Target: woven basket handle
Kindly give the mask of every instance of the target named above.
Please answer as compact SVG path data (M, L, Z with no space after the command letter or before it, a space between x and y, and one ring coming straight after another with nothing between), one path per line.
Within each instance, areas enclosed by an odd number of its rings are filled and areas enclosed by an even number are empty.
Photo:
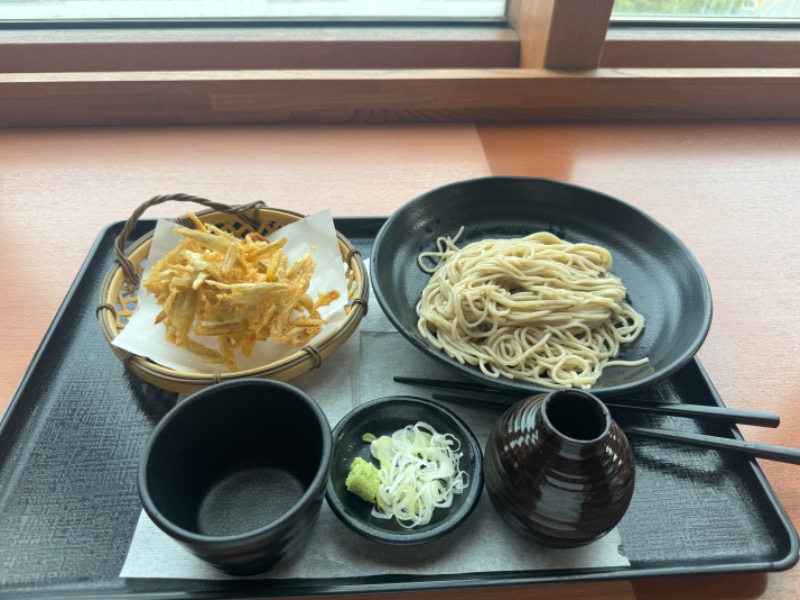
M234 206L219 203L189 194L178 193L172 194L155 196L138 207L127 220L121 232L116 239L115 246L116 261L120 264L128 280L134 284L138 284L138 276L135 267L127 257L124 250L128 237L137 224L140 217L150 207L170 201L191 202L200 204L215 210L235 215L254 229L258 229L260 225L259 209L266 208L266 203L258 201L242 205ZM176 221L183 224L187 224L179 217Z

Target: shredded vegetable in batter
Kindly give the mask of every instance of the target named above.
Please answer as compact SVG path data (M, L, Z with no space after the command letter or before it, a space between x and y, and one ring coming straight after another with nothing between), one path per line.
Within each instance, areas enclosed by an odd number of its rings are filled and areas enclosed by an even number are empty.
M371 443L371 455L380 462L379 475L380 482L371 515L380 518L396 518L401 526L410 528L430 523L435 508L446 508L452 505L454 494L460 494L468 485L468 474L458 467L461 456L459 440L451 434L441 434L427 423L421 421L396 431L390 436L364 436L364 440Z

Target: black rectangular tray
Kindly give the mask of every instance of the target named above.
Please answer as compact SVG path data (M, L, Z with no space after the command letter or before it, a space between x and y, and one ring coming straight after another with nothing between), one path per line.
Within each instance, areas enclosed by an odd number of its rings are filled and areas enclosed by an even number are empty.
M113 242L122 227L121 221L102 230L0 423L0 597L27 598L109 597L166 598L243 598L446 589L561 582L595 581L653 576L785 570L798 561L798 537L758 464L741 456L632 437L637 468L636 491L631 505L619 527L631 568L603 571L575 570L475 573L465 575L360 577L355 564L352 577L332 579L237 581L138 580L118 578L140 511L135 480L141 449L158 420L174 405L175 394L163 391L128 373L103 340L95 315L102 280L113 263ZM697 359L676 374L636 394L643 399L713 405L723 404ZM681 418L621 413L617 417L621 424L665 427L729 437L742 437L730 426ZM382 218L337 218L336 227L368 257ZM129 239L134 240L154 227L154 220L142 220Z

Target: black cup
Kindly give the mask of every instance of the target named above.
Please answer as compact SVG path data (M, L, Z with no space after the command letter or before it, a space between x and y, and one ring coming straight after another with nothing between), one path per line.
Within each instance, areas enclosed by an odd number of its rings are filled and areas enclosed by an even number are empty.
M230 574L247 575L268 571L297 554L309 539L318 516L325 490L332 456L332 435L328 420L316 402L300 390L286 383L257 379L244 379L218 384L191 395L170 411L156 427L144 451L139 472L139 494L144 509L157 526L200 558Z

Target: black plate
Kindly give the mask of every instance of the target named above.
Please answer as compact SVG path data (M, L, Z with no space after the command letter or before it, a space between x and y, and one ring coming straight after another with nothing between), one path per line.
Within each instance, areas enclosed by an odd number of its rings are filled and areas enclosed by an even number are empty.
M346 525L366 538L388 544L401 545L419 544L442 537L457 528L474 510L483 490L482 453L479 443L467 425L452 411L431 401L405 396L394 396L378 399L362 404L343 417L333 430L333 459L325 497L334 514ZM345 480L356 456L373 463L369 445L361 440L366 432L380 438L417 421L426 422L438 432L455 436L459 440L461 456L459 467L468 474L469 485L462 493L455 495L452 507L435 509L431 523L412 528L403 527L394 519L382 519L371 516L372 505L346 490Z
M630 569L593 571L570 569L470 573L466 574L362 576L354 563L351 576L249 581L123 579L119 577L141 510L136 483L140 454L158 422L174 404L175 396L128 374L100 335L95 311L103 278L114 261L114 241L124 225L120 221L102 230L0 423L0 599L128 598L221 599L422 591L552 583L622 580L659 576L778 571L792 567L798 560L798 536L758 464L741 456L640 438L632 440L637 468L636 490L631 506L619 526ZM678 372L632 395L639 401L724 405L696 358ZM619 415L620 424L666 428L741 439L738 430L725 424L631 413ZM383 218L336 219L337 228L368 258ZM142 220L132 236L137 237L154 228L154 220ZM381 546L386 551L410 552L414 549Z
M527 178L490 177L451 184L426 193L403 206L389 218L376 237L371 260L371 277L376 298L395 327L417 347L464 376L494 387L518 391L549 391L541 386L502 378L489 378L476 368L462 364L427 343L418 332L416 306L430 276L418 267L417 258L421 252L435 250L437 237L455 236L461 226L465 228L459 246L483 239L521 237L539 231L548 231L570 242L586 242L604 247L611 252L614 262L612 270L627 286L629 303L645 317L645 331L636 341L622 346L619 358L632 360L648 356L649 363L639 367L617 367L606 369L591 391L599 395L621 393L650 384L677 371L693 357L706 337L711 323L712 304L708 281L699 263L679 239L643 212L626 203L595 191L551 180Z

